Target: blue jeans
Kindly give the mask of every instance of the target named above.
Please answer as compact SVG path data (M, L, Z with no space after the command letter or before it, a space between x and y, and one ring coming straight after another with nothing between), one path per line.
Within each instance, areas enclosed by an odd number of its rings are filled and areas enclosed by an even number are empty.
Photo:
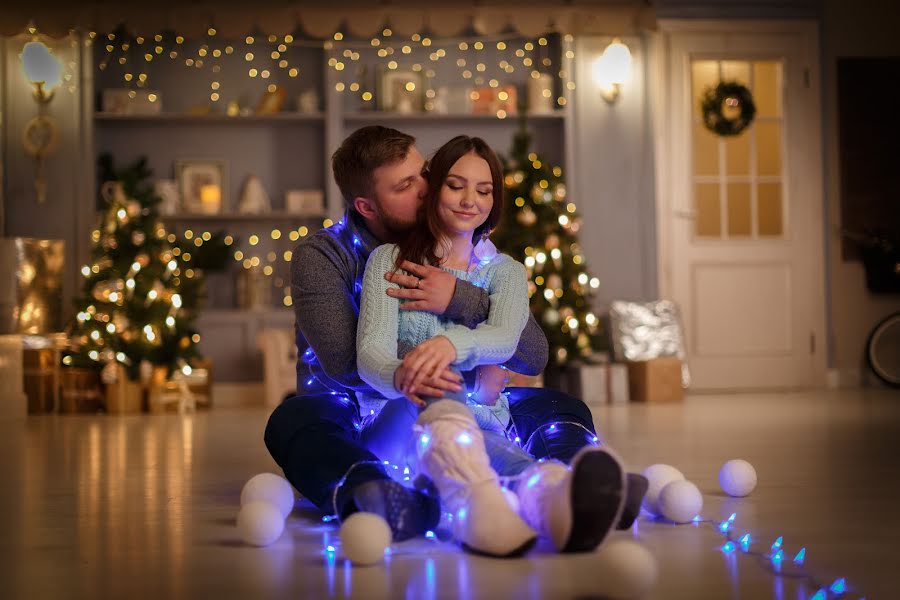
M315 394L288 398L272 412L266 427L264 437L267 448L292 485L323 512L332 513L332 493L335 486L354 463L365 461L377 461L381 458L369 449L385 444L385 437L359 431L362 424L356 400L342 394ZM579 399L554 390L535 388L507 388L515 432L522 442L522 449L534 458L553 458L568 463L579 449L593 442L594 429L589 408ZM363 465L353 471L338 494L338 510L357 486L370 480L389 479L383 468L374 465ZM415 417L415 408L404 398L384 407L393 411L411 409ZM501 467L505 475L519 467L514 463L512 467ZM551 431L552 423L562 423Z

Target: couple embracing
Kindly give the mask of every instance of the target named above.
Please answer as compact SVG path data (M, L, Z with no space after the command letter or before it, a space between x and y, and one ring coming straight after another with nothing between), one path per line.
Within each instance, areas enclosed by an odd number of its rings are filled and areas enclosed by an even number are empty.
M322 510L344 519L356 511L374 512L386 519L396 542L426 533L448 512L455 539L468 551L498 557L518 556L527 551L541 535L562 552L593 551L614 528L627 528L637 516L647 483L641 476L626 473L617 456L597 442L589 408L580 400L550 389L505 388L509 371L532 375L542 372L548 356L547 340L530 313L524 265L498 252L488 238L501 219L503 203L503 168L495 153L482 139L459 135L442 146L426 163L409 134L373 125L353 132L332 156L333 173L348 208L341 222L304 240L292 254L292 291L298 351L298 391L272 412L265 433L266 446L293 486ZM405 486L389 476L387 462L416 471L415 485Z

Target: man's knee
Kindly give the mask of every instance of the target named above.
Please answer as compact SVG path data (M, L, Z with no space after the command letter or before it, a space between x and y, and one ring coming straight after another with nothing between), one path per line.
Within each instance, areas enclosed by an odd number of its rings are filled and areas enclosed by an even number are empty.
M264 441L270 453L277 463L281 464L279 459L290 440L296 435L310 428L331 428L352 431L358 418L358 410L346 396L329 395L325 396L295 396L287 398L274 409L268 420L264 434Z

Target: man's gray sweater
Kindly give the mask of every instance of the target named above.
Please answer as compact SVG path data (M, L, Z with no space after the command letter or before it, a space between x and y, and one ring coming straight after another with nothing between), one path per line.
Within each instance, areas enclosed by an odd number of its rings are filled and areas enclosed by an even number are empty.
M297 395L333 392L353 394L361 393L372 399L381 396L361 379L357 371L356 336L362 279L369 254L381 243L366 227L362 218L355 211L348 211L338 224L317 232L297 245L293 253L291 269L291 288L295 319L296 342L298 351L297 374ZM517 373L536 375L544 369L548 358L548 345L546 336L531 316L521 336L515 355L504 366ZM458 281L454 293L444 317L473 329L488 317L489 299L486 291L465 281Z

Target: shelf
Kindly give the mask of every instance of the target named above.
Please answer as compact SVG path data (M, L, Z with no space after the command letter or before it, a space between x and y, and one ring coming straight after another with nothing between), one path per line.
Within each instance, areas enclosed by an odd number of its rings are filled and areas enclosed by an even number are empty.
M236 320L257 319L261 317L284 317L293 316L294 312L292 307L277 307L273 306L268 308L258 309L218 308L208 308L199 310L199 317L220 320Z
M175 222L200 221L235 222L270 222L286 220L296 222L322 223L328 217L325 215L316 216L300 215L284 212L271 212L262 214L237 214L233 213L217 214L186 213L174 215L161 215L162 221Z
M172 113L166 113L143 115L123 114L96 112L93 119L97 122L150 123L157 124L220 124L224 123L235 124L296 123L310 122L315 123L324 123L324 113L304 113L286 112L273 114L240 116L230 116L222 114L211 114L199 115Z
M435 121L444 122L476 121L481 122L485 121L492 122L516 122L521 115L511 115L502 119L492 114L478 114L464 113L450 114L428 113L401 113L370 111L360 111L358 112L348 112L343 115L344 120L349 122L372 121L407 122ZM558 110L551 113L541 114L529 114L525 117L530 120L561 120L568 114L566 110Z

